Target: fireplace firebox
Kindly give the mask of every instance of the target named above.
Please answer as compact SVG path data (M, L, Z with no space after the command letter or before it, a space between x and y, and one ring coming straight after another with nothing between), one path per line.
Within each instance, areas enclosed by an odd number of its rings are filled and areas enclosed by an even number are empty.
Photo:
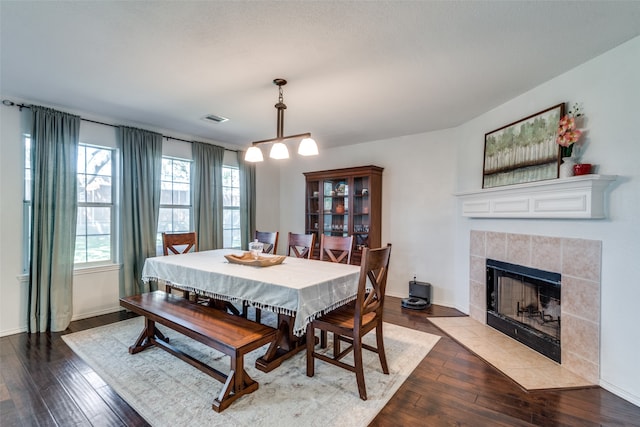
M487 307L487 324L557 362L561 363L560 339L561 301L560 296L561 278L560 274L494 260L487 258L486 265Z

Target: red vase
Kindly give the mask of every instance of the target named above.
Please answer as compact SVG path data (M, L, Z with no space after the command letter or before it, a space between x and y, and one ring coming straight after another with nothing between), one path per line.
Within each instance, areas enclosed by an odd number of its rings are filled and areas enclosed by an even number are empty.
M590 164L577 164L573 166L574 171L574 175L578 176L579 175L583 175L590 174L591 172L592 165Z

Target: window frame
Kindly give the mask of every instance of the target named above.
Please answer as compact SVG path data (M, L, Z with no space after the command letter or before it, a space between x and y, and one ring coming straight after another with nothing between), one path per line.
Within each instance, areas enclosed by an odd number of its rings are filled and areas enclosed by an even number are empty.
M163 169L165 160L173 162L177 161L186 163L189 169L188 190L189 204L161 203L159 206L157 231L156 234L156 251L157 255L163 255L162 232L185 232L192 231L194 226L193 217L193 184L192 180L193 164L193 160L174 156L162 155ZM184 209L188 207L189 215L189 224L186 230L177 230L175 226L173 211L175 209ZM163 209L172 209L171 222L171 230L160 230L160 214ZM164 180L161 174L161 201L162 199L162 187L163 183L170 182L172 187L171 191L173 196L173 185L177 183L181 184L185 184L184 182L176 181L172 172L171 181ZM173 172L173 165L171 165L171 169Z
M111 203L81 202L78 199L78 192L76 192L76 201L79 207L109 207L111 211L110 218L110 255L108 260L104 260L83 262L75 262L75 250L74 253L74 261L73 266L74 270L80 270L95 267L113 265L117 264L118 244L118 227L117 190L118 186L117 175L117 164L118 158L116 149L104 146L79 142L79 146L90 147L111 152ZM31 225L32 215L32 203L31 184L33 177L32 173L31 154L31 136L27 133L23 133L23 140L24 165L23 174L23 267L23 274L29 274L30 268ZM80 176L80 172L76 172L76 180ZM74 235L77 239L77 223ZM87 175L85 170L82 175Z
M74 253L74 269L79 269L100 266L116 264L117 260L117 246L119 230L116 228L118 223L117 218L118 212L116 200L118 183L116 173L117 151L113 148L93 144L89 144L80 142L78 146L88 147L101 150L109 151L111 154L111 203L91 202L77 200L78 206L78 211L81 207L86 208L104 208L108 207L111 211L110 216L110 255L109 260L104 260L90 261L75 263L75 250ZM79 224L76 224L76 240L78 236L77 229ZM79 178L81 173L79 171L76 174ZM90 234L84 233L85 238ZM82 174L87 176L86 170Z
M223 165L222 172L223 178L222 182L223 200L223 248L241 249L242 243L242 232L240 222L236 228L231 223L231 227L227 227L228 224L224 220L226 211L237 211L240 216L240 199L239 166ZM224 194L229 188L233 194L234 189L238 189L238 202L237 206L233 205L226 205ZM229 186L225 185L225 180L224 178L226 170L235 171L238 173L237 186ZM231 230L233 236L233 231L237 229L239 238L238 246L228 245L224 240L227 230ZM233 195L229 198L233 201ZM233 184L234 179L231 179L231 183ZM233 237L232 242L233 244Z

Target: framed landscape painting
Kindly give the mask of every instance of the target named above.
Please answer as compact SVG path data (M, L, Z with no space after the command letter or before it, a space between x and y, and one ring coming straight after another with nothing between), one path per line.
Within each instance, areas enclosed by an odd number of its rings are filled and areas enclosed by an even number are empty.
M559 104L485 134L485 139L483 173L483 188L488 188L558 178L558 173L560 161L560 152L559 147L556 143L556 137L560 118L564 115L564 104Z

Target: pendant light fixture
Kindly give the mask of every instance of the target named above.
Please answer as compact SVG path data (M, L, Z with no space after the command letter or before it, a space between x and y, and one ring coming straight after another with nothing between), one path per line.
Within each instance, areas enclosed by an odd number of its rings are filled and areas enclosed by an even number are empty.
M285 79L278 78L273 80L273 83L279 87L279 94L278 103L274 105L277 110L277 134L276 138L251 142L252 146L247 151L245 155L245 160L249 162L258 162L263 161L263 153L257 145L267 143L273 143L270 152L270 158L277 159L285 159L289 158L288 148L283 141L288 139L303 138L299 145L298 154L304 156L318 155L318 148L316 143L311 137L311 133L306 133L287 136L283 136L284 120L284 110L287 108L283 101L283 91L282 87L288 83Z

